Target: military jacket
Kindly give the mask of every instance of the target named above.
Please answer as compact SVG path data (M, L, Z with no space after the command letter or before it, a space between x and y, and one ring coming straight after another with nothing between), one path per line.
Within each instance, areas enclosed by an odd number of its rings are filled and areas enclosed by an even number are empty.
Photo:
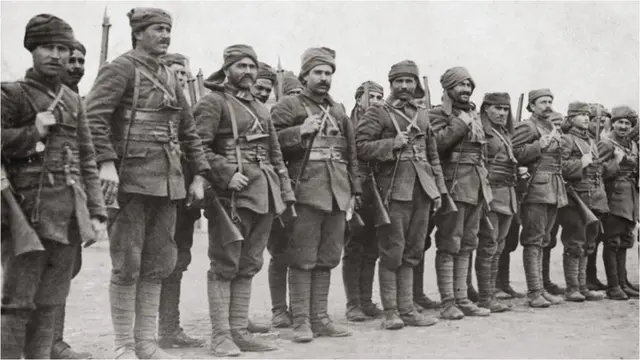
M639 219L638 210L638 147L635 142L624 139L620 140L612 134L610 138L605 138L600 141L598 145L598 149L603 165L603 175L610 213L636 223ZM614 148L619 148L625 152L625 156L621 162L617 163L614 156Z
M517 213L518 205L515 190L515 186L517 166L517 161L513 153L513 147L511 141L511 134L502 127L492 125L488 119L483 121L485 133L486 145L488 160L487 164L488 176L488 181L492 190L493 199L490 204L491 211L507 215L513 215Z

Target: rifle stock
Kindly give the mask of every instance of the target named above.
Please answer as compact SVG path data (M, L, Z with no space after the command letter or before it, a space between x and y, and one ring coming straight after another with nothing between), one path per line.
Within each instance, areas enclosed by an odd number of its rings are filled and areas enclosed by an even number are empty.
M424 99L424 105L428 108L426 109L431 109L432 107L430 97L431 97L430 92L430 90L428 82L428 78L427 76L423 76L424 90L425 94Z
M578 211L582 219L585 223L586 227L588 227L597 222L599 222L599 220L591 210L584 203L579 196L571 186L566 186L566 191L569 198L574 202L575 202L578 208Z
M522 119L522 114L524 97L524 93L521 93L519 97L517 110L516 115L516 122L520 122Z
M374 221L374 227L378 227L387 225L391 224L391 223L388 211L382 199L378 189L377 183L372 172L370 175L370 181L366 182L370 184L369 192L372 194L373 209Z
M457 212L458 212L458 209L450 195L444 195L446 196L442 196L442 203L441 208L437 211L442 215L446 215L450 213Z
M240 231L230 217L220 201L218 196L212 186L204 191L207 194L206 198L208 198L207 205L209 208L213 210L217 217L216 220L221 229L220 239L229 239L222 245L226 245L236 241L243 241L244 238ZM208 220L213 222L213 219Z

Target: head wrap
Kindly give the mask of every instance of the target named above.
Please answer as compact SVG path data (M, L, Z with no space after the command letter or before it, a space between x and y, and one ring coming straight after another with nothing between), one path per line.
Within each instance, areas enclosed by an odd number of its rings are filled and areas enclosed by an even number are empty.
M171 15L165 11L161 9L157 8L150 8L139 7L130 10L127 14L133 32L143 30L150 25L155 24L166 24L172 27L172 22Z
M580 102L573 102L568 105L568 107L567 116L570 117L578 115L585 114L589 115L590 113L590 107L588 103Z
M284 72L282 77L283 85L283 91L284 95L288 95L292 90L297 89L303 89L304 87L293 72L287 71L289 72Z
M599 107L601 116L606 116L610 118L611 118L611 114L603 105L595 103L591 103L593 104L590 104L590 116L591 118L596 117Z
M636 126L638 122L638 113L626 105L618 106L612 108L612 113L611 124L615 123L615 121L625 118L632 122L632 126Z
M258 66L259 62L255 51L251 46L242 44L237 44L226 47L223 53L223 66L206 79L205 85L210 88L214 89L222 84L226 77L224 71L236 62L248 57Z
M304 51L301 57L301 70L298 78L302 83L304 77L315 67L321 65L327 65L331 67L334 73L336 70L336 66L335 62L336 52L330 48L324 47L320 47L318 48L310 48Z
M383 87L379 84L373 81L367 81L363 83L357 88L355 95L355 99L357 100L363 95L364 91L365 84L368 84L369 90L371 92L376 92L381 94L385 94L384 93Z
M495 93L485 93L481 107L481 117L486 131L491 129L486 126L490 126L490 121L487 114L486 115L485 105L505 105L509 106L509 110L506 121L505 128L512 135L514 131L514 124L513 113L511 107L511 101L509 93L503 93L497 92Z
M416 63L410 60L404 60L400 62L393 65L389 71L388 75L388 79L390 83L399 77L406 76L410 76L415 78L416 82L416 88L414 94L414 98L422 98L425 96L425 92L422 86L419 75L419 71L418 67Z
M261 62L259 62L258 67L257 79L265 79L271 81L272 84L275 84L277 80L277 77L275 72L271 66L265 63Z
M526 108L529 112L533 112L530 106L537 99L544 96L548 96L552 98L553 99L554 97L550 89L546 88L542 89L532 90L528 92L528 103Z
M76 40L72 46L73 50L77 50L81 52L85 57L86 55L86 49L82 43Z
M39 46L46 44L59 43L66 46L71 50L75 41L74 33L70 25L62 19L50 14L39 14L30 19L26 26L23 44L28 51L32 51Z
M475 89L475 83L472 78L468 70L464 67L454 67L445 71L445 73L441 76L440 81L441 85L444 90L449 90L453 88L460 83L466 80L469 80L473 89Z
M177 53L172 53L170 54L166 54L160 57L160 61L167 66L170 66L174 64L178 64L186 67L187 65L187 59L184 55Z

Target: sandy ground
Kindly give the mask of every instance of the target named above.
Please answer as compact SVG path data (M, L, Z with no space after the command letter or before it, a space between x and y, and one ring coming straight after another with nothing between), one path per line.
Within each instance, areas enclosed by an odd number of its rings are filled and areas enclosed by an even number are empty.
M278 344L280 350L266 353L242 353L243 358L621 358L639 358L639 300L623 301L606 300L590 303L568 303L545 309L531 309L521 300L511 300L515 305L513 311L484 318L468 318L458 321L441 321L434 326L426 328L407 328L397 331L381 330L379 319L363 323L347 323L345 316L345 298L340 267L333 270L329 308L334 321L347 326L353 331L353 336L339 339L319 338L308 344L296 344L291 341L291 330L287 329L274 331L267 335ZM96 358L112 357L113 339L108 297L108 284L111 266L107 244L98 244L84 250L83 269L73 282L67 308L66 339L75 349L92 352ZM190 335L205 338L211 336L206 293L207 241L205 233L197 233L193 253L193 262L184 277L181 309L182 325ZM266 270L269 254L265 251L265 265L254 281L251 309L251 318L265 322L270 320L270 301ZM514 288L524 292L526 287L520 248L512 255L512 281ZM552 254L552 280L564 286L561 258L562 249L560 244ZM169 352L183 358L211 358L208 347L191 349L174 349ZM438 299L434 266L427 266L424 284L429 297ZM638 247L628 252L628 267L632 281L638 283ZM434 264L435 251L431 248L426 255L428 264ZM601 259L598 266L600 280L606 280ZM373 300L379 301L377 278Z

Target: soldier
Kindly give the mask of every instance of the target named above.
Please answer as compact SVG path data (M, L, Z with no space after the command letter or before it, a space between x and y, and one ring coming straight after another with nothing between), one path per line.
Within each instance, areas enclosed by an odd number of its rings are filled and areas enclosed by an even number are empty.
M466 316L490 316L490 310L476 306L468 297L467 282L471 254L477 247L479 226L487 205L493 198L487 179L485 137L481 119L470 99L476 85L465 67L454 67L446 71L439 80L444 90L442 104L429 111L448 191L459 211L436 217L436 270L442 305L442 318L450 320L460 319Z
M599 158L595 136L595 131L591 129L589 117L590 113L589 104L580 102L571 102L569 106L567 116L563 124L564 133L561 138L563 178L567 181L567 192L572 191L577 195L577 199L568 196L568 205L558 210L558 221L563 228L561 239L564 247L563 260L563 265L566 284L566 300L575 302L603 300L604 296L599 293L588 289L586 280L587 256L594 252L595 242L600 230L600 220L609 211L606 194L602 180L602 164ZM586 223L582 206L587 208L598 217L598 222L590 224Z
M270 96L273 88L276 82L276 74L271 67L267 63L260 62L258 66L257 76L254 83L251 87L251 93L256 99L264 104L266 103Z
M428 326L436 324L438 320L419 313L413 306L413 268L424 255L424 243L427 235L430 210L438 211L447 192L438 156L437 149L426 108L415 103L412 99L424 97L417 65L412 60L405 60L393 65L388 74L392 95L383 103L379 103L369 108L357 126L357 143L359 159L374 162L374 174L380 189L382 198L389 213L391 224L378 227L377 238L380 254L379 276L381 297L384 310L384 320L383 325L385 329L399 329L405 326Z
M83 77L85 72L85 62L86 50L83 44L76 40L73 47L68 61L65 65L66 69L66 73L64 74L63 79L66 85L75 92L79 94L79 89L78 87L79 83Z
M187 59L184 55L177 53L172 53L170 54L165 54L160 58L164 65L174 72L180 86L185 94L189 92L186 91L187 80L188 82L187 65ZM193 104L195 104L195 100L194 102L191 98Z
M562 165L561 150L558 133L550 119L552 113L553 95L549 89L531 90L528 95L528 103L527 108L532 114L531 118L517 124L513 138L513 144L515 157L522 166L527 166L531 177L522 200L520 217L523 223L520 237L523 248L523 260L527 282L529 303L531 307L543 308L553 304L560 304L562 299L549 293L542 285L541 278L542 250L550 243L550 232L554 225L558 209L567 205L567 197L562 176Z
M230 237L214 208L205 207L205 215L209 220L209 255L211 266L207 274L209 306L212 329L211 350L215 356L236 356L242 351L269 351L278 349L273 344L254 337L248 331L248 317L252 278L262 268L263 256L274 217L285 210L285 204L292 204L295 199L290 187L290 182L277 139L277 135L265 106L251 95L250 90L256 79L258 63L257 56L252 47L245 45L231 45L224 50L224 63L221 69L210 76L204 84L213 92L201 98L193 111L205 149L206 155L214 174L212 186L220 196L226 210L239 227L244 238L242 242Z
M280 144L291 175L295 180L296 206L298 217L289 227L289 274L290 302L294 326L294 342L309 342L316 336L342 337L351 335L350 331L332 322L327 312L331 270L339 264L344 241L346 213L358 199L361 192L357 174L357 163L353 127L342 105L334 101L329 94L332 78L336 68L334 51L327 48L309 48L302 54L299 78L305 88L302 94L286 97L272 108L273 121L278 133Z
M607 138L603 138L597 146L604 164L604 178L610 213L604 220L603 225L604 229L603 256L607 279L607 295L610 299L619 300L625 300L631 297L638 297L638 292L628 285L626 270L626 257L627 249L633 247L634 240L633 233L635 226L639 219L638 212L638 144L632 139L638 136L633 129L638 123L638 116L636 112L627 106L617 106L612 109L611 124L611 132Z
M342 258L342 274L345 293L347 298L346 311L347 321L363 321L369 318L374 318L383 315L382 311L372 300L373 283L376 263L378 256L378 246L375 240L376 232L372 211L371 196L363 188L363 202L358 211L364 222L365 226L357 230L349 227L345 236L345 243L344 254ZM372 81L367 81L358 87L355 94L356 104L352 110L350 118L355 129L365 112L365 101L372 105L382 102L384 93L382 86ZM366 162L359 161L359 178L361 183L366 182L371 170ZM365 83L368 88L368 99L364 99Z
M510 97L508 93L486 93L481 108L481 116L487 143L488 169L488 179L493 196L490 206L491 211L488 216L493 229L489 228L483 221L478 234L479 240L475 266L479 292L479 306L489 309L493 314L509 310L509 306L499 301L495 296L495 286L498 269L498 261L505 245L505 239L510 228L513 217L517 214L518 204L515 191L515 185L517 166L517 161L514 156L511 138L514 128Z
M39 14L29 20L26 26L24 46L32 55L33 67L27 70L24 80L1 83L2 99L1 103L3 183L5 179L4 168L17 196L21 198L21 209L14 209L23 212L40 239L44 251L31 251L21 254L15 253L27 239L12 232L4 217L9 209L5 201L3 184L2 221L2 327L1 358L48 358L52 355L54 338L62 337L62 325L56 324L58 314L63 314L71 280L78 264L74 261L80 243L106 237L106 210L100 188L98 173L90 131L80 96L63 84L65 65L75 45L73 30L64 20L49 14ZM68 348L58 347L62 355L77 355Z
M304 87L298 78L293 72L285 72L283 75L283 92L285 96L293 96L303 93Z
M86 99L87 113L91 125L107 205L117 198L119 208L111 219L110 250L113 268L109 288L112 320L114 328L116 358L170 358L171 356L158 347L155 337L162 281L172 273L177 260L177 247L174 240L177 202L187 197L186 204L203 199L204 176L209 176L210 169L205 159L189 106L175 74L161 62L160 57L167 53L172 27L171 16L163 10L154 8L134 8L128 13L133 49L100 68L95 84ZM180 162L182 151L194 176L187 193Z

